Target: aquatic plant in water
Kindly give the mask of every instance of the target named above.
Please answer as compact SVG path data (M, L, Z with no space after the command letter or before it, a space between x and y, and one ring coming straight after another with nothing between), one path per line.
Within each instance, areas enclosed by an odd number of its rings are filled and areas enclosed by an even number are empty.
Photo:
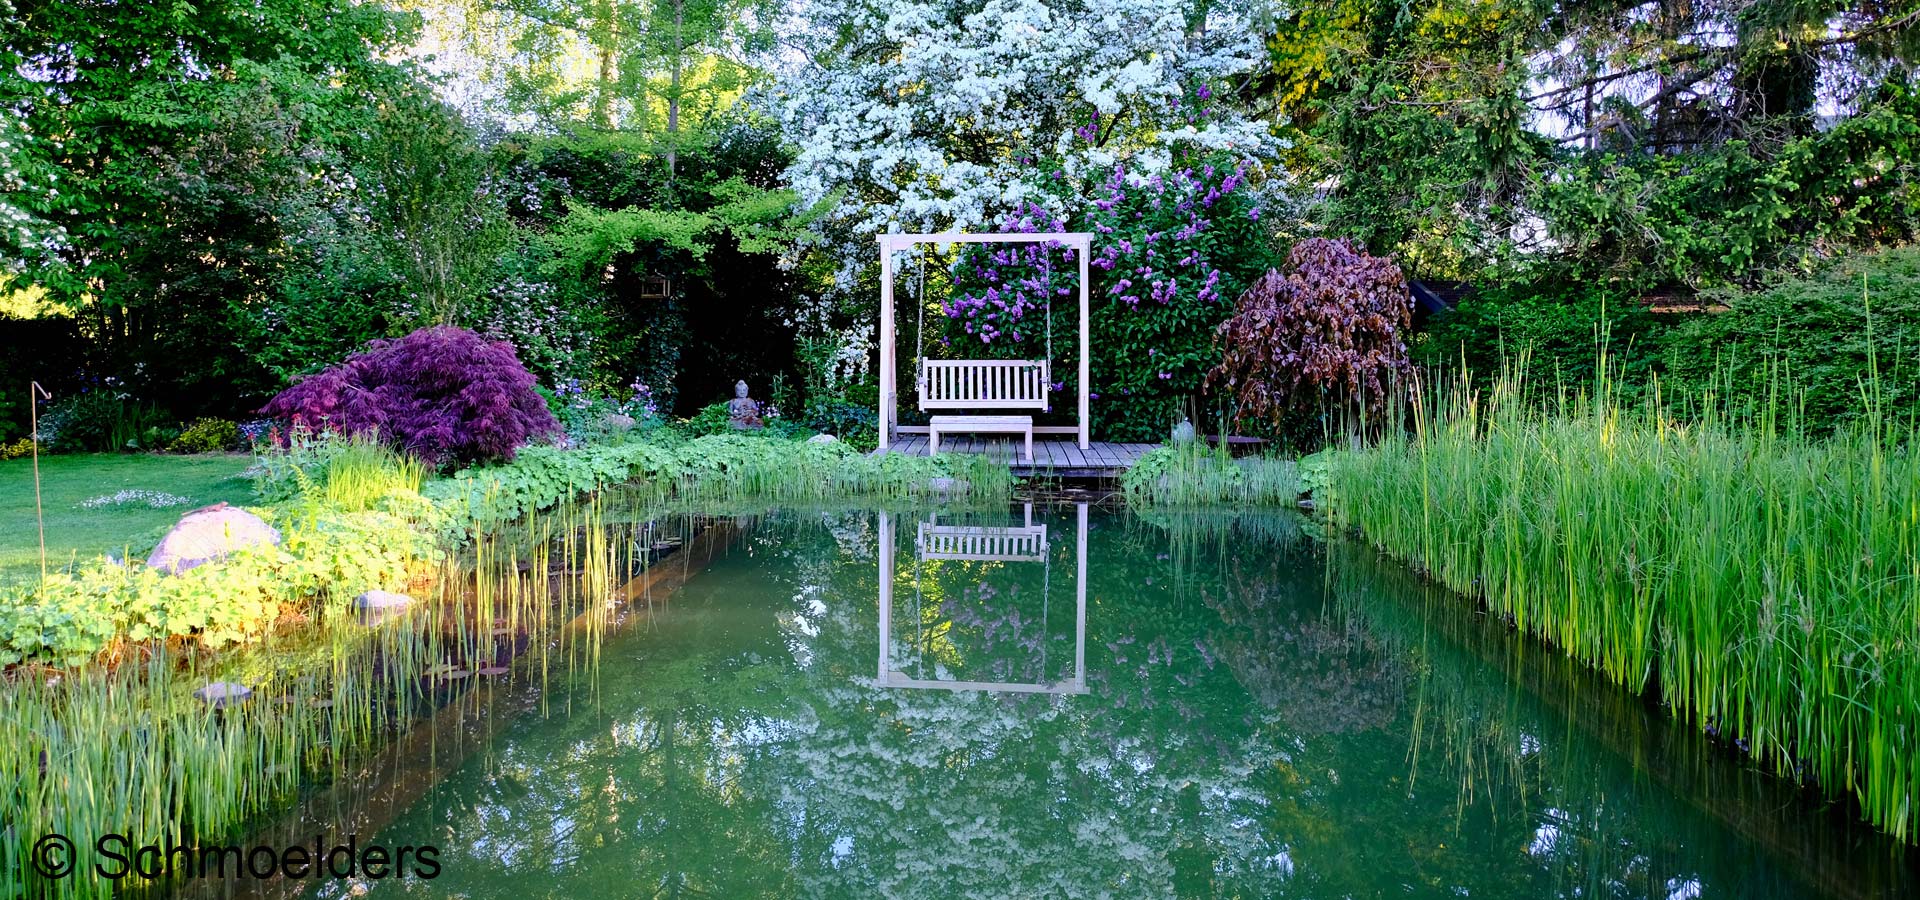
M485 692L468 690L478 680L507 677L538 679L592 665L605 625L608 592L624 574L645 563L601 525L601 508L591 501L529 523L524 541L485 541L469 565L447 564L430 583L415 584L416 609L378 625L363 624L342 607L315 613L306 627L264 631L260 642L240 650L214 653L188 642L153 644L142 660L58 672L41 666L15 667L0 692L0 808L7 812L0 834L0 895L23 897L106 897L128 889L142 879L115 882L95 876L93 838L110 833L131 835L141 844L221 845L240 838L236 830L287 803L304 779L339 776L357 756L433 710L483 702ZM42 879L28 863L33 842L49 832L70 836L78 845L71 875ZM194 693L215 681L244 685L251 695L216 708ZM523 568L557 576L525 578Z
M1225 447L1211 448L1196 442L1156 448L1143 455L1121 476L1121 486L1130 503L1143 505L1276 504L1292 505L1300 496L1301 486L1295 461L1262 455L1234 459Z
M1524 384L1510 376L1484 398L1463 384L1419 398L1412 435L1391 435L1374 448L1330 455L1322 504L1334 521L1460 592L1483 599L1490 611L1635 690L1652 687L1681 717L1783 773L1858 801L1866 818L1907 841L1920 837L1915 791L1920 769L1920 537L1911 513L1920 506L1920 433L1871 409L1860 426L1827 441L1796 438L1776 406L1738 415L1708 402L1683 421L1655 397L1642 408L1623 408L1604 381L1598 397L1560 400L1550 412L1529 401Z

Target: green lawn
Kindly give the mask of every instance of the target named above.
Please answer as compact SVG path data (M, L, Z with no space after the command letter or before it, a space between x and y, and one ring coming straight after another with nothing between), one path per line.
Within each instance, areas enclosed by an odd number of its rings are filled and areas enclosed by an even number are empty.
M252 461L246 454L161 455L153 454L88 454L41 457L40 468L46 519L47 560L50 570L104 552L122 553L129 543L142 546L188 510L220 501L242 503L251 500L251 482L238 476ZM31 459L0 461L0 583L9 583L38 576L38 547ZM188 499L191 504L158 509L139 503L83 509L83 501L129 489L163 492Z

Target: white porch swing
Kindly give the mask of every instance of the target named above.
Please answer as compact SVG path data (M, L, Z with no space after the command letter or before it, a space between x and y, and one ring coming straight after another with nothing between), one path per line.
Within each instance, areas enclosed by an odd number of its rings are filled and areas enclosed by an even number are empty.
M1003 433L1023 436L1025 460L1032 463L1034 433L1074 433L1082 450L1089 448L1088 266L1091 234L1085 233L994 234L880 234L882 254L880 451L887 450L896 433L927 433L930 453L937 453L942 433ZM923 244L1030 243L1062 245L1076 252L1079 272L1079 397L1077 426L1034 426L1031 415L931 415L927 426L898 426L893 283L895 275L894 254ZM923 256L916 300L917 314L915 388L920 410L935 413L945 410L1047 410L1050 405L1048 396L1052 379L1052 294L1048 292L1046 357L1036 360L929 360L924 355L925 276Z

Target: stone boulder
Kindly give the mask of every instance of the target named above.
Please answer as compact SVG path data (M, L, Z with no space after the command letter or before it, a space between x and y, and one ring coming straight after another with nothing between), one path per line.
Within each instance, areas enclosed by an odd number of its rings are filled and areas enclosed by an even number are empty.
M213 682L195 691L192 696L211 707L217 709L234 705L249 699L253 692L249 687L231 682Z
M146 561L147 566L176 574L221 558L243 548L281 543L281 533L253 514L224 502L188 512L160 542Z
M838 439L832 434L817 434L807 439L807 443L812 444L831 444L837 442Z
M374 625L379 624L404 614L414 603L414 599L405 594L381 590L370 590L356 597L353 605L359 619L363 624Z

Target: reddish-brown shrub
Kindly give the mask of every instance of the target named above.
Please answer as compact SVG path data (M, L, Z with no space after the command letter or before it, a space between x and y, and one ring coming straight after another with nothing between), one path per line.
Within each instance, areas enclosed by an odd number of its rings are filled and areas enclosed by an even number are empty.
M340 364L301 380L275 397L261 412L311 428L353 434L372 433L431 463L469 463L512 458L517 448L531 439L557 433L558 425L510 343L487 340L465 329L441 326L421 329L399 339L375 341Z
M1401 269L1390 260L1372 257L1345 240L1314 238L1296 243L1288 257L1285 271L1271 270L1239 297L1236 314L1218 327L1215 342L1223 361L1207 375L1207 389L1223 392L1234 400L1236 426L1248 420L1265 421L1279 429L1291 413L1311 409L1341 420L1348 431L1362 422L1377 422L1394 391L1403 390L1410 367L1404 336L1410 324L1411 299Z

